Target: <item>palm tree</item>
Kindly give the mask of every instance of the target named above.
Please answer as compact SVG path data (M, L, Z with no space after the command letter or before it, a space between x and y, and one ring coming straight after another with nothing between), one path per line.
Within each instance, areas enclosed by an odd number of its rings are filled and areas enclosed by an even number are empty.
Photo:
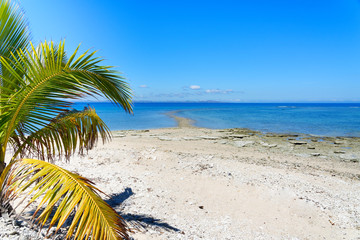
M80 154L85 150L92 149L98 138L107 141L110 137L110 131L91 106L80 111L71 109L72 101L87 96L104 96L118 106L123 108L128 113L132 112L130 89L121 76L109 66L101 66L102 59L94 57L95 52L78 53L78 49L71 55L66 54L64 40L58 44L51 42L44 42L35 47L30 41L26 22L17 5L8 0L0 0L0 211L10 211L10 203L15 199L28 200L28 205L36 204L36 210L32 220L40 226L56 227L57 231L66 221L70 222L66 238L83 239L128 239L128 229L124 221L99 195L101 191L89 180L52 164L52 159L63 157L68 158L79 149Z

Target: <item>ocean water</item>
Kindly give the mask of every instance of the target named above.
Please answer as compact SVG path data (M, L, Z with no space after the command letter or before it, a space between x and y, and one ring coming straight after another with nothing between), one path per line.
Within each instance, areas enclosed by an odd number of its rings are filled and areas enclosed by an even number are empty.
M196 126L215 129L230 128L247 128L264 132L287 133L302 133L325 136L353 136L360 137L360 103L354 103L331 104L325 103L263 103L259 104L251 103L134 103L134 115L127 114L122 110L109 103L76 103L73 108L80 109L88 105L94 107L99 115L112 130L139 129L146 129L170 127L176 126L176 122L165 114L171 111L176 111L175 115L193 119Z

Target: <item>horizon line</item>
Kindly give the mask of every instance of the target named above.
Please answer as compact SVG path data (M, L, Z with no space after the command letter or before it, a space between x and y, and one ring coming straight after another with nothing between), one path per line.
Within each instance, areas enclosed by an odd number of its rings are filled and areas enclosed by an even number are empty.
M269 101L265 102L259 101L249 102L245 102L225 101L134 101L131 103L224 103L245 104L283 104L287 103L302 104L328 103L337 104L359 104L360 102L360 101L284 101L276 102L278 101L271 102ZM113 103L110 101L76 101L72 103Z

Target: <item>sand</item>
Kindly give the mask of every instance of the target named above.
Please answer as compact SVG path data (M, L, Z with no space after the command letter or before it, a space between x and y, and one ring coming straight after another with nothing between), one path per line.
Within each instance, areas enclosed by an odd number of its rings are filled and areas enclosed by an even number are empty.
M192 127L190 123L178 118L182 123L180 128L174 128L133 131L114 131L112 141L104 145L100 144L83 157L75 157L68 163L58 163L63 167L76 172L94 181L109 196L108 201L128 222L133 229L131 236L135 239L360 239L360 146L358 138L326 138L304 135L265 134L245 129L234 129L214 130Z

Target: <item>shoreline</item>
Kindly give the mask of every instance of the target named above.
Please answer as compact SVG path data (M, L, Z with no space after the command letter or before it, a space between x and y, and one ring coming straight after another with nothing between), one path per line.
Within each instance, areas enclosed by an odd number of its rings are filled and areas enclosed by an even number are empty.
M165 115L175 120L177 124L176 128L200 128L212 130L217 130L236 129L240 129L243 131L255 132L259 134L277 135L282 136L288 135L289 136L293 136L295 135L304 137L323 138L340 138L338 139L347 138L355 138L360 139L360 137L356 136L334 136L320 135L308 133L290 132L285 132L281 133L277 132L265 132L258 130L246 128L237 127L227 128L221 128L215 129L195 126L194 124L196 121L190 118L181 117L174 115L177 113L182 111L184 110L176 110L174 111L170 111L165 113ZM155 129L163 129L161 128L152 128ZM134 129L127 129L130 130L136 130ZM121 130L116 130L119 131Z
M241 148L251 146L263 150L274 152L279 152L298 157L308 157L320 159L324 159L328 158L337 161L360 163L360 137L339 137L317 136L308 134L292 133L266 133L259 131L243 128L216 129L202 128L191 125L193 122L189 119L179 117L172 115L171 117L177 121L178 127L140 130L124 130L112 131L113 135L115 138L124 136L124 134L131 133L135 134L147 132L165 132L174 130L178 130L182 132L188 132L188 130L201 131L207 132L210 135L216 134L216 137L199 136L195 138L189 137L190 140L216 140L216 142L223 144L233 144ZM159 139L167 142L167 140L171 141L173 139L163 136ZM356 178L360 179L360 175ZM184 137L185 141L188 138Z
M276 151L298 157L315 157L319 159L331 158L333 160L338 161L360 163L360 137L350 136L324 136L302 133L285 133L265 132L244 128L235 128L213 129L195 126L195 120L177 116L175 114L184 110L178 110L174 111L165 112L165 115L175 120L177 124L176 127L148 129L140 130L122 130L112 131L116 137L118 132L133 132L138 133L152 131L166 131L172 129L177 129L187 131L188 129L201 130L211 133L221 133L222 136L215 137L223 144L227 144L224 142L231 140L239 147L245 147L251 145L261 149ZM354 177L360 179L360 174ZM164 136L162 140L166 140L168 138ZM208 140L205 135L204 139Z

